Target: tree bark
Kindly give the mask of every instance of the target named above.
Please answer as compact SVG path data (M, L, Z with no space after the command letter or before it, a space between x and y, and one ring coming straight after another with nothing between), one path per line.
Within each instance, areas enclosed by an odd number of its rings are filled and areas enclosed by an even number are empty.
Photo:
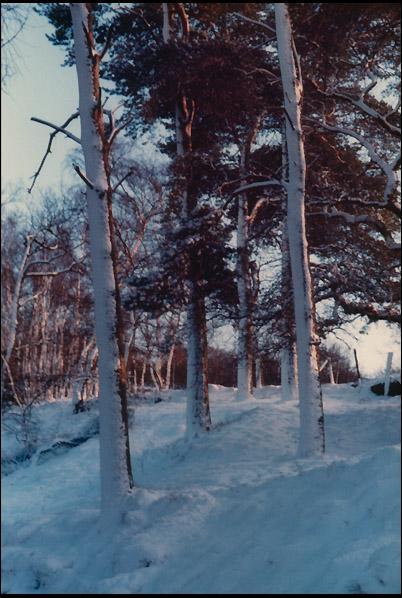
M95 329L99 354L100 444L101 500L103 514L112 516L121 512L122 502L133 484L129 447L126 384L121 318L119 311L119 290L116 275L116 253L113 240L113 223L111 211L111 187L109 181L108 146L105 137L99 82L99 56L95 50L92 28L91 5L83 3L71 3L70 8L73 22L74 46L79 92L79 107L81 127L81 141L85 160L86 176L89 182L86 192L91 260L95 307Z
M301 119L301 106L303 91L299 61L295 49L288 9L286 3L275 3L277 43L284 98L288 163L288 190L287 212L289 245L293 287L296 328L300 414L300 429L299 452L302 457L322 453L325 449L323 404L319 376L317 346L317 337L315 331L315 315L311 277L308 260L308 249L305 225L305 161Z

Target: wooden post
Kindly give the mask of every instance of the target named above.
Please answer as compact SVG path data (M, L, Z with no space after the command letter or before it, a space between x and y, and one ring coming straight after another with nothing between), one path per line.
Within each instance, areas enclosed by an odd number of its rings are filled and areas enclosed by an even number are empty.
M384 383L384 396L387 396L389 391L390 383L390 375L391 367L393 356L393 352L389 352L387 356L386 368L385 372Z
M74 409L75 409L80 399L79 395L78 386L78 381L75 380L73 383L72 388L72 401Z
M361 377L360 373L358 360L357 353L356 349L354 349L354 353L356 369L358 378L358 382L360 385L361 381Z

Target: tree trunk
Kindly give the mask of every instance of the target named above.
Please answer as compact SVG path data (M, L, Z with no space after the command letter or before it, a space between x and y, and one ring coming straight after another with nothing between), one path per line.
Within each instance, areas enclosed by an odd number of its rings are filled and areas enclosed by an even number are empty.
M176 346L174 341L170 349L166 365L166 374L164 386L164 390L169 390L171 386L171 379L172 365L174 356L175 346Z
M253 362L252 347L252 325L250 276L247 237L248 239L247 208L247 200L246 195L242 193L239 198L238 213L237 240L237 285L239 304L238 340L237 363L237 399L248 399L252 397L252 366Z
M208 381L207 338L205 308L205 300L197 292L194 277L190 274L189 286L190 298L187 310L187 437L190 438L198 435L201 430L210 430L211 424L208 389ZM178 157L183 157L191 151L192 145L192 122L194 114L194 104L184 96L179 96L176 101L175 112L176 140L176 153ZM192 212L196 206L196 197L189 201L186 183L185 181L182 196L182 221L190 220ZM189 37L189 22L182 4L171 4L177 11L181 23L182 35L182 41L187 42ZM163 42L168 43L171 37L169 3L163 3ZM190 272L196 273L198 269L197 256L191 256Z
M253 307L249 258L249 247L248 240L249 232L247 192L240 194L238 202L237 247L237 284L239 303L239 320L237 366L237 399L251 399L253 392L252 374L253 362L253 324L252 313ZM257 117L250 129L241 149L240 166L240 172L241 184L246 184L246 177L250 151L260 125L261 117Z
M50 281L46 280L45 279L44 284L45 289L40 301L41 307L40 332L40 354L38 367L40 375L45 376L50 372L47 371L48 353L48 338L47 340L48 331L47 322L48 324L49 308L50 298L49 297Z
M113 226L111 210L111 189L109 181L108 149L104 131L103 115L99 84L99 56L95 51L90 10L91 5L83 3L70 3L73 26L74 45L79 91L79 107L81 126L81 139L88 182L86 195L89 227L89 238L95 306L95 329L99 353L100 439L101 503L103 513L111 516L121 511L122 502L133 484L129 447L125 365L121 323L119 311L119 291L116 275L116 256L113 241Z
M132 311L130 314L130 324L131 328L128 339L125 340L124 359L127 377L127 384L129 388L129 392L133 392L133 387L132 382L130 385L130 380L132 380L132 377L130 377L130 363L135 371L135 359L133 355L130 362L130 351L132 345L133 347L135 340L135 335L136 331L135 326L136 326L135 317Z
M25 250L16 279L16 282L12 299L9 321L8 337L5 354L3 357L1 365L1 396L3 396L4 386L4 379L5 371L3 362L4 360L9 368L10 366L10 361L15 344L17 331L19 303L21 296L21 291L26 269L27 262L30 255L33 240L33 236L26 236L26 245Z
M211 429L211 421L209 404L208 387L207 358L207 339L204 298L191 300L187 310L188 339L187 360L187 437L190 438L198 436L200 432Z
M160 385L157 374L155 370L155 368L152 362L150 360L149 363L149 369L150 375L154 385L155 390L158 391L160 390Z
M289 249L287 223L285 222L283 232L281 248L282 260L281 283L282 305L282 320L281 325L282 329L281 372L281 392L283 400L298 400L297 375L296 334L291 270Z
M262 378L262 366L260 357L257 357L255 361L255 367L256 383L256 387L257 389L261 389L263 385Z
M289 14L286 3L276 3L275 8L278 51L284 98L288 163L288 194L287 209L289 245L293 287L295 313L300 411L300 431L299 452L302 457L321 453L325 450L324 427L324 419L321 388L319 380L317 345L311 275L308 260L308 250L305 226L305 208L304 204L305 186L305 161L301 122L302 85L300 67L294 44Z
M133 366L132 385L132 390L134 394L137 394L138 390L137 373L136 367L136 363L135 360Z
M141 392L144 392L145 384L145 376L147 364L147 359L145 355L144 354L143 359L142 368L140 382L140 386Z
M330 359L328 365L329 376L329 380L330 384L335 384L335 380L334 376L332 363Z
M298 397L297 378L297 356L294 344L290 346L285 346L281 352L281 390L282 400L286 401L289 400L297 401Z

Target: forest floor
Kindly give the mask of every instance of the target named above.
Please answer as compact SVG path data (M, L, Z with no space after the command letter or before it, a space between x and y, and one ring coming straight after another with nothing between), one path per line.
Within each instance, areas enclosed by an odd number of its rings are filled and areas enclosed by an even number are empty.
M400 397L388 398L373 396L367 386L359 389L346 385L324 385L324 401L327 451L323 458L297 459L298 407L294 402L281 402L279 387L263 387L252 401L237 401L233 389L211 386L212 431L189 444L185 440L185 391L173 391L137 404L130 432L136 489L128 502L128 511L123 524L110 530L99 525L99 476L96 402L88 412L73 415L71 402L64 400L34 406L30 430L32 458L22 461L22 443L16 439L9 421L4 417L4 455L8 463L15 459L14 467L5 466L2 488L2 594L148 594L216 593L311 594L392 594L400 591ZM68 447L68 440L93 436L75 448Z

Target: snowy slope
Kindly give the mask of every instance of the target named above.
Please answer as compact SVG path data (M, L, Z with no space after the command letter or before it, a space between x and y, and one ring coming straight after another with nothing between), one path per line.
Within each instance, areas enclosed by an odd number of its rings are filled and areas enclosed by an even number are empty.
M254 400L238 402L234 389L213 388L211 406L214 430L189 445L184 440L185 392L175 391L163 396L166 400L156 404L152 401L136 406L131 434L136 492L128 500L128 514L119 529L102 529L99 525L99 504L98 437L94 437L79 446L44 459L37 458L42 437L51 445L51 428L56 438L77 437L85 430L96 428L96 409L84 414L69 415L70 404L64 401L38 407L36 456L5 477L2 486L3 558L2 593L26 593L284 593L396 593L400 591L400 521L400 398L385 399L346 385L324 387L327 451L323 459L295 459L298 428L298 405L280 400L280 387L261 388Z

